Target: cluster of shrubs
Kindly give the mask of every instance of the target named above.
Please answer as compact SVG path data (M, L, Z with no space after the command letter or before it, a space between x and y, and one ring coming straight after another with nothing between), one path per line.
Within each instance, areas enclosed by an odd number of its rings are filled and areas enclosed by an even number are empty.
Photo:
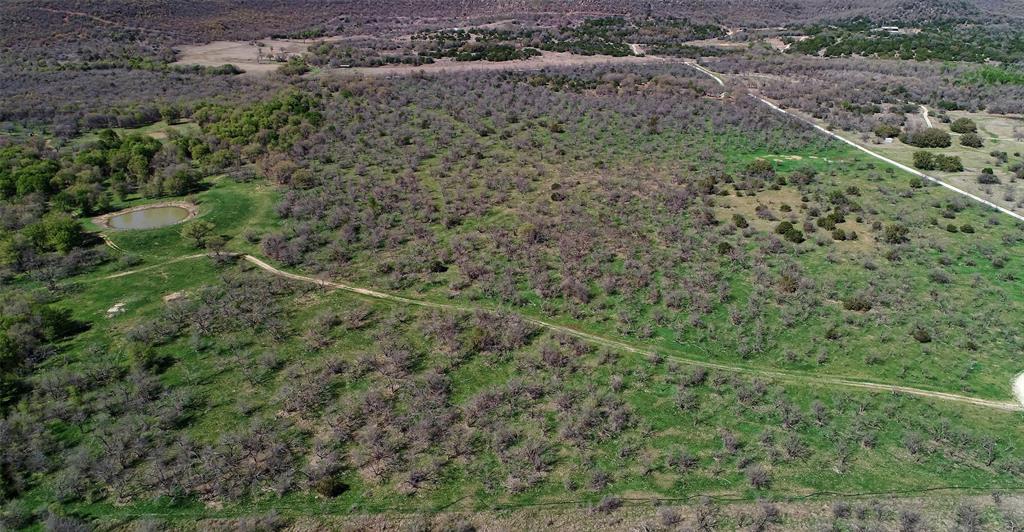
M775 233L781 235L791 242L799 244L805 240L803 232L799 230L789 221L783 221L775 228Z
M894 138L899 136L902 132L901 128L891 124L881 123L873 128L874 134L880 138Z
M994 174L994 170L991 168L984 168L977 178L978 184L1000 184L1001 182L999 178Z
M949 133L937 128L925 128L925 129L906 131L899 135L899 139L904 143L913 146L923 148L941 148L951 146L952 142Z
M947 172L962 172L964 169L961 159L957 156L938 154L934 154L923 150L921 151L916 151L913 156L913 163L914 167L922 170L937 170Z

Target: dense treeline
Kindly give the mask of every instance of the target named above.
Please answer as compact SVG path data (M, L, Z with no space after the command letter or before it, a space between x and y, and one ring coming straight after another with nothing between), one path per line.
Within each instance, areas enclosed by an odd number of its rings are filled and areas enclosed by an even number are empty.
M1024 60L1024 33L1015 25L944 23L931 24L902 33L893 33L877 29L871 21L855 20L844 25L812 28L807 31L810 38L794 41L787 51L794 53L838 57L856 56L899 59L953 61L1018 63Z
M588 55L600 54L620 57L634 55L628 43L638 43L677 53L684 52L677 43L725 35L725 31L717 25L693 23L687 19L652 17L641 18L607 17L587 19L559 26L546 27L504 23L464 29L425 30L414 33L408 41L367 37L339 42L324 42L311 45L308 61L315 65L378 66L388 64L427 64L441 58L451 58L458 61L509 61L525 59L539 55L541 50Z
M565 21L574 13L626 16L690 17L701 23L764 26L847 19L862 16L881 24L897 21L973 20L978 21L1021 17L1013 0L987 0L983 2L901 0L896 2L879 0L842 4L826 0L802 0L798 2L751 4L742 0L658 0L640 3L605 0L486 1L469 4L447 2L443 0L365 0L340 2L329 0L257 0L246 10L235 9L235 4L226 0L207 1L177 0L170 2L143 0L127 4L110 0L89 0L76 3L75 9L102 18L108 30L137 28L186 40L248 39L274 35L318 36L326 21L342 26L388 22L409 24L409 13L426 13L432 17L489 21L515 17L551 24ZM60 2L35 2L17 0L5 3L0 13L0 24L12 28L25 25L37 27L36 36L48 36L47 30L61 28L68 7Z
M984 110L997 114L1024 112L1024 87L1010 84L966 83L977 70L975 66L963 64L887 61L853 58L849 59L733 54L707 59L707 65L715 71L740 74L749 73L772 74L768 76L752 76L744 82L760 90L773 99L827 121L842 129L871 131L879 122L903 126L902 114L914 111L916 105L924 104L938 111L960 109L973 111Z
M83 132L110 127L133 128L151 124L163 118L162 112L170 108L177 109L176 117L188 116L197 102L208 101L235 104L261 100L280 90L280 83L272 79L261 80L232 76L210 76L180 72L162 72L118 69L65 72L32 72L14 69L0 69L0 123L11 122L35 128L43 128L63 138L73 137Z
M208 154L191 139L175 137L165 144L153 138L136 134L122 137L110 129L99 132L95 139L74 150L60 154L41 143L22 145L10 144L0 148L0 220L5 231L0 237L0 268L51 276L55 278L74 270L81 257L71 253L89 242L77 218L106 212L115 201L121 201L131 193L144 197L180 196L195 190L200 178L199 169L193 165L192 157L204 157L207 162L218 161L222 167L231 162L220 154ZM55 271L50 268L59 263L67 263Z

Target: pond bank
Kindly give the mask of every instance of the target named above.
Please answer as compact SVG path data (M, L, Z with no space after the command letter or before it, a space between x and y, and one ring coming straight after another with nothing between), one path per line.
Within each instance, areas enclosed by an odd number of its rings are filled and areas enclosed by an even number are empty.
M105 229L122 229L111 224L111 220L117 217L152 209L173 207L182 209L186 211L186 215L181 219L166 225L176 225L192 219L198 215L198 206L193 203L184 201L167 201L155 203L140 205L95 217L91 220L98 226Z

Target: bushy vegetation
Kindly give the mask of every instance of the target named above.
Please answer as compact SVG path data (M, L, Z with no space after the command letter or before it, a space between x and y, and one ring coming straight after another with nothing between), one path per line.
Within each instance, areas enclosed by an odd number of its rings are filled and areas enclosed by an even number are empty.
M924 129L907 131L900 135L900 140L904 143L913 146L923 148L942 148L951 146L952 142L949 134L943 130L938 128L926 128Z
M760 4L709 22L677 18L685 3L616 7L602 0L586 5L612 14L595 20L539 14L529 24L438 32L436 20L398 18L413 7L357 1L288 14L302 2L255 1L261 23L215 0L201 9L175 3L76 6L95 15L78 45L42 50L76 14L55 3L0 8L0 21L40 21L40 39L5 57L3 116L46 126L0 148L0 528L330 528L333 515L350 527L381 528L380 514L402 515L415 528L414 512L495 510L506 517L517 508L576 503L597 523L624 529L623 510L639 498L688 501L704 496L756 501L800 497L831 504L831 528L1015 526L1011 505L959 501L939 516L845 501L834 493L970 493L1020 489L1024 468L1015 414L978 404L892 392L887 384L1006 402L1021 340L1023 226L939 187L929 187L746 97L718 97L722 89L700 71L674 63L376 78L304 75L310 67L458 59L516 60L536 49L626 55L632 42L690 53L680 41L723 36L725 20L781 17ZM757 82L766 95L852 129L929 148L951 146L946 131L903 128L922 103L940 109L1019 106L1013 83L963 82L970 67L789 56L752 50L712 58L716 70L783 74ZM192 38L280 34L310 39L380 29L379 35L316 44L287 77L239 78L168 70L170 22ZM681 514L668 507L636 528L801 528L801 516L769 501L724 512L706 498ZM187 195L201 215L180 226L97 235L88 217L152 199ZM913 164L925 170L963 171L959 157L920 149ZM160 135L105 129L160 121L169 125ZM16 99L39 85L28 106L79 85L39 109L23 109ZM931 17L967 9L938 1L921 10ZM450 17L453 3L419 3L414 8ZM518 9L520 4L479 2L459 10ZM958 120L950 128L969 143L977 128ZM251 266L259 258L294 273L289 277ZM911 9L865 2L846 10ZM997 149L991 159L1008 168L1017 161ZM976 177L983 187L999 181L989 168ZM213 88L182 88L207 79ZM790 14L807 6L772 7Z
M959 141L962 146L974 148L980 148L984 146L984 141L978 134L974 133L966 133L960 137Z
M750 79L769 97L789 107L799 109L840 129L872 133L880 124L901 128L906 124L907 114L918 113L921 104L940 110L959 109L970 111L984 110L997 114L1024 112L1024 86L966 83L961 77L977 68L973 65L931 62L913 62L859 58L830 58L777 54L746 56L742 54L728 54L703 60L711 70L728 74L770 74Z
M744 100L727 104L700 97L697 73L683 67L578 70L501 76L467 75L449 80L409 78L388 83L386 92L348 83L318 92L312 102L329 137L312 132L291 144L287 153L263 153L252 139L231 149L252 155L264 174L289 189L278 209L285 227L261 239L261 251L282 264L410 294L505 306L581 322L601 330L663 342L711 342L714 355L770 365L782 351L803 345L807 336L789 337L796 324L811 337L826 338L837 333L831 308L808 303L825 288L787 260L789 246L800 246L807 261L824 260L831 247L882 241L898 249L873 249L872 271L860 268L861 258L849 259L863 281L898 283L901 275L928 276L929 268L914 274L907 266L915 233L930 231L932 217L984 216L957 203L936 202L934 213L896 223L895 211L883 206L897 201L906 185L880 186L888 174L864 168L874 181L833 183L832 169L816 167L783 170L759 155L817 149L819 141ZM901 364L878 353L885 362L861 366L868 344L840 341L842 334L830 340L841 353L822 358L844 370L895 375ZM774 291L776 274L786 294L804 295L780 300L778 314L742 317L742 308L763 309L765 303L732 301L735 293ZM797 194L788 210L759 205L754 198L777 189ZM892 302L872 309L908 329L914 327ZM587 155L600 146L622 146L599 160ZM753 336L727 322L758 325ZM730 144L712 151L697 147L709 142ZM663 201L673 207L660 213L649 206ZM622 93L630 94L631 112L623 111ZM735 213L754 228L729 223ZM948 172L956 158L938 157ZM421 212L414 222L395 214ZM721 270L723 257L737 270ZM788 222L786 230L771 236L781 222ZM373 120L353 122L351 116L371 116ZM731 140L756 138L765 145ZM473 175L490 175L490 180L474 181ZM901 227L887 237L885 226ZM951 345L943 356L958 357ZM601 179L573 178L597 173ZM695 146L683 152L669 146ZM633 158L652 153L645 163ZM754 263L770 268L759 274Z
M1014 67L985 65L967 73L963 77L966 82L974 84L1003 85L1024 85L1024 71Z
M950 130L955 133L965 134L977 132L977 125L974 121L967 118L959 118L950 123Z
M807 32L810 38L793 42L789 49L791 53L822 55L828 57L863 56L898 59L985 62L992 61L1015 63L1024 60L1024 33L1012 25L966 24L951 21L925 25L910 32L891 33L880 29L872 22L867 20L855 20L843 25L809 28ZM980 74L986 82L1004 78L989 71Z
M954 156L942 154L937 154L923 150L914 152L913 157L913 163L914 167L922 170L938 170L946 172L962 172L964 169L962 162L958 156Z

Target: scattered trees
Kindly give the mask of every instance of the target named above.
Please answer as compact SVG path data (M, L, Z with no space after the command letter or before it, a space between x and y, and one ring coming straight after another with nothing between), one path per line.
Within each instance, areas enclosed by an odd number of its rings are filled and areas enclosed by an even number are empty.
M895 223L886 225L883 234L883 241L890 244L900 244L908 241L909 228L901 224Z
M199 220L186 224L180 231L182 237L193 241L194 246L198 248L204 248L208 238L216 228L211 222L204 220Z
M924 128L926 129L906 131L900 136L900 140L904 143L913 146L923 148L938 148L949 147L951 144L951 138L949 134L942 130L937 128Z

